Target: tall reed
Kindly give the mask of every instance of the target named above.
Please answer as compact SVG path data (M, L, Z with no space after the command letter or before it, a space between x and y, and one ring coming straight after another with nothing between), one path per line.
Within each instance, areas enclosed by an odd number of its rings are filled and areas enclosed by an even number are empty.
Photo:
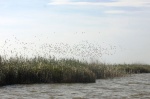
M150 67L149 65L135 64L115 64L117 65L93 63L82 62L78 60L72 59L63 59L59 60L54 58L46 58L38 56L39 57L30 58L26 58L19 56L7 58L0 56L0 85L20 84L24 84L41 83L93 83L98 79L110 78L126 76L127 74L138 73L150 73Z

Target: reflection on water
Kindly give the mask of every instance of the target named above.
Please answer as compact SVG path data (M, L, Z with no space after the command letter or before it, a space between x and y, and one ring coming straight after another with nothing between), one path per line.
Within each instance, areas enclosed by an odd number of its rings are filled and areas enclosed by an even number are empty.
M23 85L16 85L0 87L0 99L150 99L150 74L137 74L127 77L119 78L103 80L97 80L97 82L96 83L84 84L43 84Z

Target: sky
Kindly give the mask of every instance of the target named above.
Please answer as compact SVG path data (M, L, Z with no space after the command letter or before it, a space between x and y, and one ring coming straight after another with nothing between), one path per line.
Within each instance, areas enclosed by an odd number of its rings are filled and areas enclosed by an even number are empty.
M149 58L150 56L150 38L149 40L150 34L150 0L0 0L0 51L1 55L6 55L10 56L16 55L16 53L22 54L27 56L42 55L46 56L50 55L61 58L64 57L75 58L83 60L94 61L98 61L108 63L141 63L150 64Z

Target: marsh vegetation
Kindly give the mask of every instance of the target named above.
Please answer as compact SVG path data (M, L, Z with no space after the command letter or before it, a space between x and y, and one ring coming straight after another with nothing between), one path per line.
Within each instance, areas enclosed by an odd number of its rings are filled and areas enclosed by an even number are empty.
M150 67L149 65L135 64L114 64L114 65L98 63L94 63L82 62L78 60L72 59L60 59L60 60L53 58L46 58L38 56L39 57L31 58L26 58L17 56L7 59L3 57L0 57L0 85L20 84L24 84L41 83L93 83L98 79L120 77L135 73L150 73Z

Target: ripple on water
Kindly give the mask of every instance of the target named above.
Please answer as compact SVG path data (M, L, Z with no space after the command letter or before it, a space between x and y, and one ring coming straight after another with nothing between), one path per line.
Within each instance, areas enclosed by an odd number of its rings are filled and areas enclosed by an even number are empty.
M136 74L128 77L117 78L113 79L105 79L97 80L96 83L84 84L43 84L23 85L19 85L5 86L0 88L0 99L24 99L138 99L136 98L143 99L150 99L150 74Z

